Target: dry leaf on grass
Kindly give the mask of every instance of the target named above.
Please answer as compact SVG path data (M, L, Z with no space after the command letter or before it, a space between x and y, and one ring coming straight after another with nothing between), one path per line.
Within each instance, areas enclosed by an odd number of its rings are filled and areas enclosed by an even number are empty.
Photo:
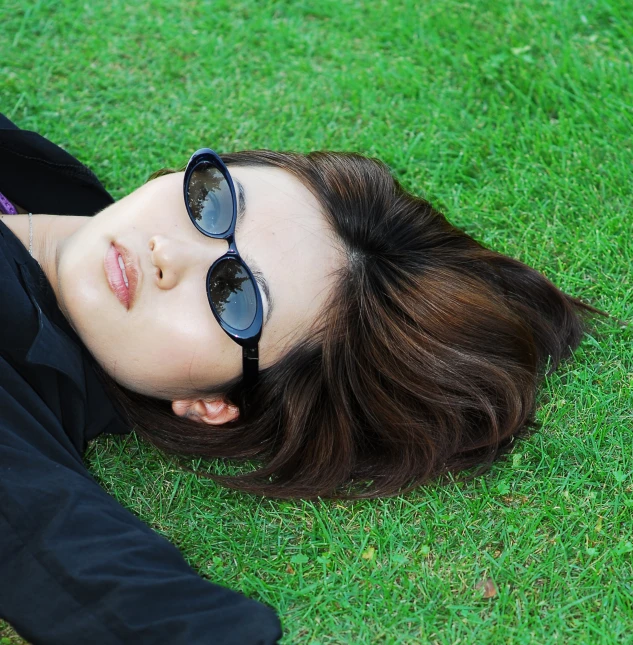
M479 581L475 586L476 590L483 589L483 598L492 598L498 595L498 591L497 586L492 578L489 577L484 580Z
M366 551L362 553L361 557L366 560L370 561L374 559L375 555L375 548L371 546L369 547L368 547Z

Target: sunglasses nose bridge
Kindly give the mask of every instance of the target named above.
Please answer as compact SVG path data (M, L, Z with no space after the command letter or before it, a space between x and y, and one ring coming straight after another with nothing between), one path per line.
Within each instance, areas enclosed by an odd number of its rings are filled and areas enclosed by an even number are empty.
M238 255L238 252L234 236L229 236L231 237L226 238L226 240L228 244L228 248L227 253L233 255Z

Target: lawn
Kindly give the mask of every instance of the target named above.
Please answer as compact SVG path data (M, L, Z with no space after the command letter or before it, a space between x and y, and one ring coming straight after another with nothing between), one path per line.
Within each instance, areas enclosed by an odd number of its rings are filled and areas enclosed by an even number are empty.
M0 6L0 110L22 127L40 132L88 164L117 199L137 187L157 168L182 166L194 150L207 145L223 152L247 148L353 150L383 158L408 189L426 196L458 225L484 243L538 268L565 290L627 322L633 318L633 180L633 16L629 0L316 1L94 0L4 0ZM271 605L282 615L286 644L420 644L629 643L633 629L633 330L614 319L599 320L573 358L543 384L538 416L542 429L481 477L444 486L432 485L397 498L356 502L275 501L238 494L191 475L134 437L100 439L90 446L86 459L92 472L113 496L177 545L199 573ZM23 642L0 623L0 644Z

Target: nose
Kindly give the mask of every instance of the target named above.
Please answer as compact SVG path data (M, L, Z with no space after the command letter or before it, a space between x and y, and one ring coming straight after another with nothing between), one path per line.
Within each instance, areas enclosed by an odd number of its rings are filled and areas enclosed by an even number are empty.
M210 238L200 235L200 240L180 239L155 234L149 241L149 246L151 261L156 270L157 283L160 289L172 289L191 272L206 272L213 262L228 250L228 244L225 240Z

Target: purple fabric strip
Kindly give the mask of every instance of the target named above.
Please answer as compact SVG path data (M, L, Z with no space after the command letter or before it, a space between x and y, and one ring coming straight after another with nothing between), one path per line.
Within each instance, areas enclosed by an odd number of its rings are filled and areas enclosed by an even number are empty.
M17 210L15 208L7 198L0 192L0 213L5 214L17 214Z

